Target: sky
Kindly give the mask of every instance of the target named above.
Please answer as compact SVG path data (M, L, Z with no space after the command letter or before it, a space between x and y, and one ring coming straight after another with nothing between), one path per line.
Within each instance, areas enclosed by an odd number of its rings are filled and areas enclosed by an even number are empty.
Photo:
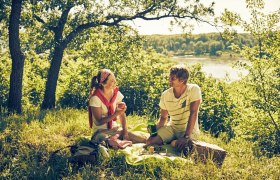
M135 20L131 22L128 22L128 24L137 29L141 35L162 34L180 34L184 33L182 29L178 27L173 27L171 32L170 29L171 27L169 21L171 20L166 19L151 21L146 21L138 19ZM246 5L245 0L200 0L206 5L212 3L210 2L215 2L214 10L215 12L215 16L219 16L223 11L225 8L231 11L233 11L240 14L243 20L250 20L250 14L248 10L246 9ZM213 32L217 32L217 29L205 23L199 23L201 24L194 23L195 25L194 29L193 34L206 33ZM265 6L264 11L267 13L275 11L279 9L280 9L280 0L265 0Z

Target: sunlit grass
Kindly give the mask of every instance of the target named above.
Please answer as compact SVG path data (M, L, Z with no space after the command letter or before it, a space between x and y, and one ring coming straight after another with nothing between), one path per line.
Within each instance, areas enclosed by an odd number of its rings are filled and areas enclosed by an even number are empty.
M3 118L5 126L1 127L0 142L0 148L1 152L0 157L0 177L6 179L6 178L19 179L109 179L278 179L280 176L280 157L267 158L265 157L258 158L253 156L252 148L253 144L241 139L234 139L226 144L220 139L213 138L208 133L201 133L200 140L219 145L225 149L228 153L223 165L220 169L209 160L206 164L190 161L185 162L179 161L168 161L152 159L139 166L133 166L126 163L123 155L113 150L108 151L111 155L111 159L101 159L95 164L88 164L83 166L79 166L69 163L67 159L70 155L69 149L64 149L55 156L51 156L52 152L60 148L78 143L91 137L91 131L88 125L87 112L82 110L64 109L65 110L40 112L38 111L29 112L22 116L15 115ZM136 115L127 116L129 129L140 128L145 125L148 117L140 117Z

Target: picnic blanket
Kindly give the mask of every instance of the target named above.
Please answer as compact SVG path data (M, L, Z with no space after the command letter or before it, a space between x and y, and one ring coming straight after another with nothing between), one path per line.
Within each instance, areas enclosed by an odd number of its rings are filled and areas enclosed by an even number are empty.
M143 143L138 143L128 146L123 149L119 149L118 152L120 154L124 154L127 163L131 165L139 165L149 161L150 160L154 160L155 158L160 160L175 161L175 160L192 163L198 161L205 163L209 160L211 160L219 166L221 166L226 156L227 152L219 146L201 141L195 140L191 140L188 145L189 151L180 152L173 147L169 144L161 145L163 146L154 145L144 148L145 144ZM135 132L139 131L143 133L147 133L147 129L145 124L141 124L132 129L132 132L137 133ZM103 147L107 150L107 148Z
M126 161L128 164L135 165L142 163L145 160L152 158L162 159L174 161L175 160L188 161L192 162L192 160L196 161L200 161L205 163L209 159L219 166L222 165L227 153L224 149L214 144L207 143L202 141L195 140L191 140L189 145L190 151L190 158L186 158L182 153L178 151L169 144L167 144L160 146L151 146L145 149L143 146L146 144L134 144L130 147L120 150L120 152L125 154ZM134 131L139 131L146 132L147 130L146 126L143 123L134 129Z
M125 156L126 162L131 165L139 165L145 162L154 158L163 160L172 161L176 160L181 161L192 161L184 157L184 155L177 151L169 144L167 144L160 146L153 145L146 148L142 147L146 144L142 143L136 143L131 145L133 146L129 146L124 149L122 149L118 150L118 153L126 155ZM132 129L132 132L136 132L138 131L148 133L147 130L147 125L145 124L141 124ZM153 150L153 152L151 152L151 147Z
M121 153L125 155L126 162L131 165L139 165L145 163L145 162L154 158L163 160L172 161L176 160L180 161L187 162L187 161L192 162L191 160L184 157L184 155L177 151L169 144L164 145L160 146L150 146L146 148L142 147L146 144L142 143L136 143L129 147L124 148L126 149L119 150L119 153Z

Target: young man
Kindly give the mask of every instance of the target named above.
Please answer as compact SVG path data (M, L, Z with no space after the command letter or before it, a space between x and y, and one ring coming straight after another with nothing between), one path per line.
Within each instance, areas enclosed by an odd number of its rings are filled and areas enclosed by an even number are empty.
M173 140L177 140L175 146L177 149L182 150L187 144L187 140L194 135L199 133L198 118L199 106L202 100L200 87L195 84L188 84L189 73L187 69L184 65L174 65L170 70L169 82L171 87L162 93L159 106L160 106L160 117L157 123L158 135L154 137L151 137L147 140L146 145L147 146L154 144L160 145L164 143L169 143ZM168 114L170 118L168 122L168 120Z

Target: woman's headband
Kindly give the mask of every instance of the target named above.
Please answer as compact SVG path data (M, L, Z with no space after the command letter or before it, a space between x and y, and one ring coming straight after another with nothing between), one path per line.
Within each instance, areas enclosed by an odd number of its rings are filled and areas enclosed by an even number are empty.
M111 73L111 71L107 69L104 69L101 71L100 84L104 82L106 79Z

